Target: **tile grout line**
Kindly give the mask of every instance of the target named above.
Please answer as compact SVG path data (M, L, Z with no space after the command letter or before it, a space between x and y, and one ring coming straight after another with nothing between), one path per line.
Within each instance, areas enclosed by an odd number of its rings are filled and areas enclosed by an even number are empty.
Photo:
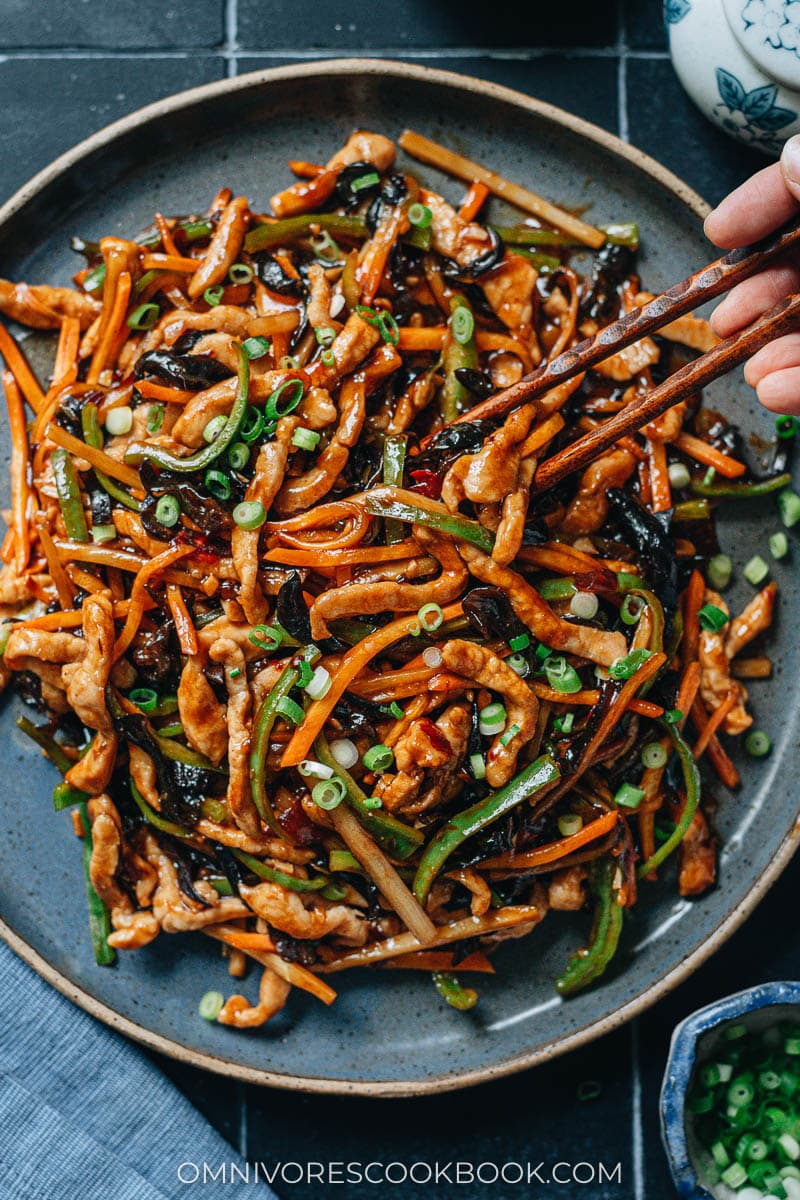
M362 48L344 47L333 49L288 47L276 49L241 48L237 44L237 0L226 0L226 36L222 46L198 47L147 48L126 50L105 48L56 47L39 49L20 47L0 50L0 63L9 61L122 59L126 60L177 59L196 57L220 58L235 63L240 59L264 58L275 59L323 60L341 57L366 58L401 57L412 60L445 59L485 59L493 61L530 61L548 57L572 59L614 59L620 55L619 46L601 47L572 47L566 46L514 48L452 47L436 48L390 47ZM670 58L667 51L626 48L625 56L632 59L663 60Z
M618 135L625 142L629 142L629 132L627 90L627 58L628 50L624 0L618 0L617 10L618 28L618 36L617 47L618 51L617 74L618 128Z
M236 76L238 71L237 51L238 31L238 0L226 0L225 11L225 56L227 60L227 76L231 78Z
M631 1090L632 1094L631 1113L632 1175L634 1200L645 1200L644 1157L642 1117L642 1092L640 1055L639 1020L635 1018L631 1023Z
M248 1143L249 1138L248 1117L248 1085L240 1080L237 1084L238 1124L237 1135L238 1149L242 1158L247 1161L249 1148Z

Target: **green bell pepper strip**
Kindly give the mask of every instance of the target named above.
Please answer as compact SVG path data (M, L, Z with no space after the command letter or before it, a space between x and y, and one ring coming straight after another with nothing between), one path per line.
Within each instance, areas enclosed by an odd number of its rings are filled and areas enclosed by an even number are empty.
M568 234L562 232L523 226L492 226L504 242L511 246L520 246L539 245L577 247L582 245ZM625 245L635 250L639 246L639 226L634 222L620 222L598 227L606 234L606 240L612 244Z
M463 987L455 974L444 971L434 971L432 975L432 980L437 991L447 1004L459 1011L467 1011L473 1008L478 1000L478 993L473 989Z
M107 940L112 930L109 912L96 891L91 880L90 868L93 846L91 829L86 802L82 800L79 811L83 832L83 862L86 884L90 932L96 963L101 966L111 966L116 960L116 953L108 944Z
M378 516L395 518L401 521L419 524L474 544L486 553L490 553L494 545L494 535L475 520L448 512L444 506L428 501L423 504L415 493L399 488L374 488L364 494L364 501L367 511Z
M330 623L331 631L336 638L352 646L359 642L370 633L374 632L379 626L353 618L338 618Z
M249 379L249 359L240 345L235 342L238 359L238 375L236 396L231 411L217 437L210 443L186 457L176 456L164 447L142 443L132 443L125 455L125 463L139 466L144 459L165 470L185 474L205 469L219 457L234 441L248 404Z
M669 735L678 754L682 768L686 797L680 817L671 835L638 869L638 877L643 878L659 867L679 846L690 826L698 807L701 793L701 778L692 750L674 724L660 722Z
M219 896L229 896L233 895L233 889L229 880L225 877L211 877L208 880Z
M407 448L407 437L403 435L390 435L385 438L383 450L383 483L387 485L402 487ZM402 541L404 535L401 523L389 518L385 523L386 544L395 544Z
M96 405L92 403L88 403L83 406L81 415L82 429L84 440L89 446L102 450L104 441L99 421ZM99 484L112 498L133 511L140 511L141 505L124 487L96 468L94 474Z
M153 737L162 755L170 760L202 770L218 774L228 774L223 768L215 766L210 760L200 753L170 737L165 736L163 730L156 729L148 721L148 730Z
M133 799L146 821L159 831L180 838L186 838L191 836L191 831L163 817L150 806L141 794L131 776L130 781L130 788Z
M28 718L21 716L16 721L18 728L40 746L61 773L65 775L75 763L64 753L63 749L44 729L33 724ZM63 781L55 786L53 793L53 805L56 812L86 801L90 798L88 794Z
M320 891L328 886L330 882L327 878L320 876L307 880L297 878L271 867L245 852L233 848L232 854L258 877L278 885L288 890L298 893L304 893Z
M286 241L305 236L310 233L312 226L318 226L326 231L333 237L349 237L355 239L364 239L370 235L364 218L333 213L311 213L283 219L272 223L260 225L250 231L245 237L244 249L250 253L278 245Z
M51 462L58 500L68 537L74 541L89 542L89 536L77 474L71 455L65 449L58 447L51 455Z
M90 798L88 794L70 785L65 781L61 781L53 790L52 799L54 811L60 811L72 807L77 804L84 802Z
M439 831L426 848L419 863L412 891L419 902L424 905L433 883L448 858L469 838L482 830L542 789L560 778L560 770L551 757L544 755L527 766L513 779L501 789L467 809L454 815Z
M603 974L617 949L622 929L623 909L618 902L617 890L614 886L614 878L618 869L616 861L609 856L594 865L590 877L590 886L596 901L596 907L590 946L573 955L562 974L555 981L556 990L562 995L570 995L588 986Z
M710 515L710 509L706 498L700 498L696 500L680 502L674 506L673 515L673 519L677 522L709 519Z
M315 741L314 748L317 759L332 770L345 786L345 799L356 814L360 822L379 844L383 850L394 858L402 860L407 859L419 849L424 841L423 833L381 810L368 808L368 798L346 769L340 766L334 758L324 736L320 734Z
M699 482L691 484L691 491L696 495L710 498L731 499L750 499L770 494L791 485L792 480L791 474L787 472L768 479L751 482L735 482L729 481L705 483Z
M265 780L269 738L279 713L277 707L280 700L286 697L297 684L300 677L299 661L314 662L320 653L315 646L304 647L300 656L290 662L284 669L275 684L263 700L254 720L249 767L251 794L258 814L276 834L285 841L290 840L275 814L266 791Z
M453 422L464 408L469 404L471 393L458 379L454 373L459 369L475 369L478 364L478 355L475 340L474 329L468 340L464 343L457 341L452 332L453 321L460 309L464 309L472 318L472 310L466 298L460 294L456 294L450 299L451 317L442 352L442 361L445 372L445 378L441 393L441 411L443 420L447 423Z
M533 264L538 271L547 272L552 272L558 270L562 265L561 261L554 256L535 251L532 251L520 246L513 247L513 253L527 260Z
M546 579L537 584L537 590L542 598L546 600L561 600L570 599L578 590L576 584L568 577Z

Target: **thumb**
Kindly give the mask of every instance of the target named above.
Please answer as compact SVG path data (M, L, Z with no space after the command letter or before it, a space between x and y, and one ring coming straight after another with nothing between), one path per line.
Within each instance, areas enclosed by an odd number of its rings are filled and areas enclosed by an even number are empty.
M800 135L794 135L786 141L781 155L780 164L782 176L787 189L796 200L800 201Z

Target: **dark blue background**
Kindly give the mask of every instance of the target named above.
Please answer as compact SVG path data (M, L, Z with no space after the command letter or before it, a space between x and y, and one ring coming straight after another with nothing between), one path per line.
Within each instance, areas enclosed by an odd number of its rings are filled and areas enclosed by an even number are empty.
M6 196L60 152L107 122L162 96L229 75L301 59L356 54L402 58L488 78L562 106L627 138L673 169L712 203L764 162L710 127L682 93L665 50L659 0L495 4L468 0L296 0L294 4L264 0L0 0L0 195ZM792 867L744 928L705 968L638 1022L565 1059L490 1086L419 1100L387 1101L309 1097L248 1087L159 1059L164 1069L232 1143L254 1160L485 1160L621 1162L622 1184L540 1189L467 1186L440 1187L435 1194L460 1198L575 1195L585 1200L655 1200L672 1194L657 1130L657 1096L670 1031L676 1021L715 997L762 980L798 977L800 941L792 922L798 869ZM578 1100L578 1085L587 1079L600 1083L600 1096L589 1102ZM277 1188L299 1200L321 1195L319 1185ZM430 1186L391 1189L405 1197L430 1195ZM348 1196L375 1196L382 1189L349 1187Z

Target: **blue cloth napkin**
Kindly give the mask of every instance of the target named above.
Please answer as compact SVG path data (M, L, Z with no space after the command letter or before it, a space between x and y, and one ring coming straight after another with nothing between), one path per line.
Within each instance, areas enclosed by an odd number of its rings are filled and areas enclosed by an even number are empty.
M178 1200L201 1195L204 1200L276 1200L269 1187L230 1170L233 1164L244 1173L245 1164L188 1101L135 1045L95 1020L44 982L0 941L0 1200ZM226 1175L218 1174L216 1183L202 1168L205 1162L214 1173L224 1164Z

